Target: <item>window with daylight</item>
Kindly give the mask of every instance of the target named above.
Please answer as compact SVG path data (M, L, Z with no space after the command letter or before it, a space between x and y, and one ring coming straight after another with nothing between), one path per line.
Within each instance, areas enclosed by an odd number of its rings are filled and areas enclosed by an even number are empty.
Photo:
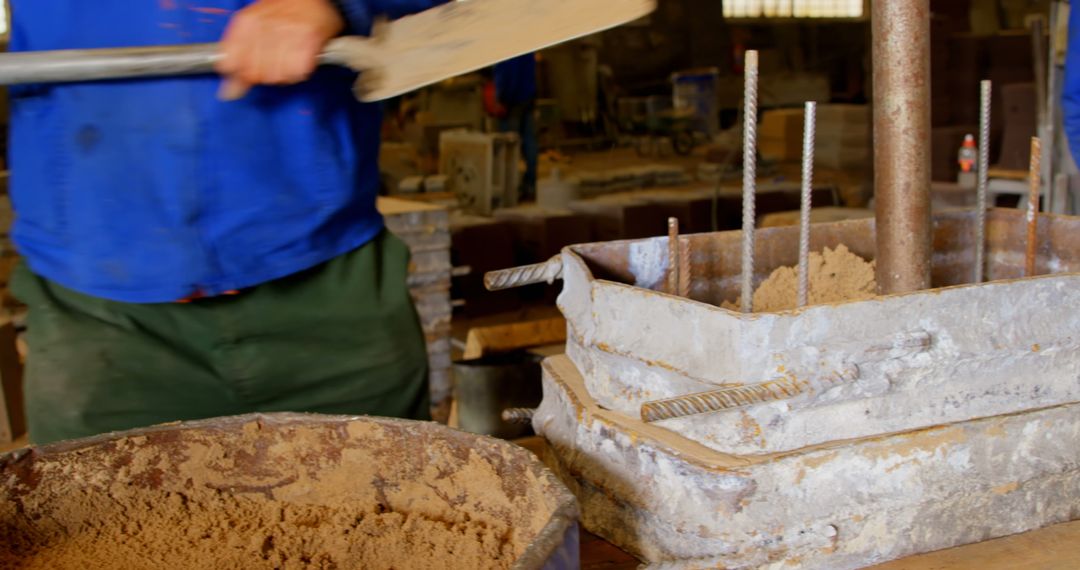
M865 6L864 0L723 0L723 13L726 18L863 18Z

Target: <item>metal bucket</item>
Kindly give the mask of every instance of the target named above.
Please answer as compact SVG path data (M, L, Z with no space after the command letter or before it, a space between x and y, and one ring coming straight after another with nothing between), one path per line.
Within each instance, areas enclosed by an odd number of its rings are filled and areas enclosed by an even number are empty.
M501 416L503 410L510 408L535 408L542 400L540 357L526 353L511 353L455 363L453 369L460 428L468 432L510 439L526 436L532 431L528 424L515 424L504 421Z
M672 77L674 89L673 98L675 111L690 112L696 118L699 125L699 129L711 136L715 136L719 131L719 106L718 101L719 79L719 71L715 68L706 68L675 73Z
M0 456L0 565L35 553L10 551L18 533L34 525L51 525L57 540L46 547L63 548L63 542L77 539L92 515L85 508L65 510L58 507L72 496L95 499L106 495L105 506L116 510L107 520L119 520L126 536L138 523L128 519L127 507L110 507L110 500L132 488L154 513L171 501L181 500L188 509L188 498L204 491L234 502L270 499L283 513L292 506L321 509L374 504L378 509L364 513L398 513L407 519L444 511L449 519L432 519L447 526L460 521L499 524L515 552L496 566L520 569L579 569L577 506L574 497L529 452L505 442L452 430L436 424L387 419L287 414L242 416L168 425L27 449ZM295 540L285 530L232 525L223 512L221 520L210 523L229 527L223 532L241 548L257 548L251 559L252 567L272 566L257 550L274 547L274 535L265 540L260 533L277 532L277 541ZM179 566L216 567L217 549L190 548L191 560L179 560ZM191 525L208 523L186 520L176 528L176 540L164 539L175 557ZM318 536L349 531L323 524L317 527ZM111 557L105 548L93 544L86 556ZM461 567L461 560L449 556L443 567ZM321 519L325 521L352 520L350 515ZM340 568L357 567L356 562L340 561ZM446 492L452 483L456 492Z

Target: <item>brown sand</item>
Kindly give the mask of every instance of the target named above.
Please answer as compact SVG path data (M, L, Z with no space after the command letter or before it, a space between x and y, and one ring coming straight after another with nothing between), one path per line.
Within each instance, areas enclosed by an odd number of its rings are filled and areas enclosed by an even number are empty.
M809 305L815 305L869 299L876 295L875 263L867 261L851 252L846 246L840 245L834 250L825 247L823 253L811 252L809 262ZM753 298L755 312L774 312L794 309L797 305L797 267L782 267L777 269L755 291ZM724 308L739 310L740 302L724 302Z
M507 568L515 558L506 529L490 528L479 522L436 520L423 515L389 512L349 505L337 507L292 504L213 491L186 493L137 491L110 495L83 492L67 495L52 506L67 520L78 518L78 524L58 523L50 517L32 523L3 512L4 520L18 520L14 525L0 527L0 569L41 569L111 568L116 570L166 568L316 568L320 569L385 568Z
M36 492L12 498L3 496L3 481L0 477L0 569L111 569L205 568L222 569L275 568L359 569L508 568L525 548L527 541L504 514L514 502L490 464L470 452L465 468L450 474L445 461L420 459L417 464L431 464L417 481L390 482L371 466L378 460L370 456L349 461L347 451L331 465L310 465L313 456L297 458L298 467L260 475L254 479L286 477L285 482L265 487L230 472L247 455L276 444L253 434L248 447L183 444L170 455L185 464L176 466L144 450L119 458L120 476L107 475L108 470L82 468L95 458L56 466ZM426 453L448 457L461 456L461 451L435 446ZM154 488L153 477L169 479L175 473L178 484ZM300 437L287 444L318 448L319 443ZM526 523L543 523L543 515L527 511ZM496 508L477 508L478 495L486 495L484 500ZM319 484L313 487L307 477L318 472ZM362 492L343 491L347 486Z

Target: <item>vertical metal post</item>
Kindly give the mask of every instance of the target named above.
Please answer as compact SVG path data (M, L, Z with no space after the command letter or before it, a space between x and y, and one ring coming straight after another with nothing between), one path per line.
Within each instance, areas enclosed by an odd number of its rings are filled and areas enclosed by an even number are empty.
M1057 143L1056 129L1058 105L1058 92L1057 83L1058 79L1055 40L1059 15L1059 2L1052 2L1049 8L1048 32L1046 46L1045 74L1046 78L1044 112L1039 134L1041 140L1047 142L1047 149L1043 154L1041 168L1042 193L1046 198L1046 206L1045 210L1049 213L1054 213L1059 206L1055 201L1055 194L1053 190Z
M1047 67L1044 58L1046 54L1045 46L1043 42L1045 21L1040 14L1031 21L1031 35L1036 94L1036 118L1037 126L1041 127L1044 123L1047 111L1046 107L1047 97L1046 85Z
M669 269L667 285L667 292L672 295L678 295L681 281L681 270L679 246L679 223L677 218L673 217L669 217L668 224L668 261Z
M678 283L678 296L685 298L690 298L691 292L692 277L691 260L691 243L688 238L678 237L678 270L679 274Z
M1029 199L1027 213L1027 238L1025 262L1025 277L1032 277L1036 274L1038 244L1037 240L1038 216L1040 205L1041 179L1040 181L1042 155L1041 140L1036 137L1031 140L1031 160L1029 170Z
M809 273L810 229L811 219L816 120L816 102L806 102L805 109L803 151L801 207L799 251L798 282L798 307L805 307L809 302Z
M756 219L755 211L756 184L758 80L759 76L758 59L758 51L748 50L745 57L744 116L743 198L743 223L742 274L741 308L744 313L753 313L753 298L754 258Z
M992 82L984 79L981 83L980 98L980 119L979 152L976 217L975 240L976 247L973 283L978 284L984 282L986 241L985 234L987 207L990 131L992 96Z
M871 4L873 59L875 184L877 233L877 278L880 292L886 294L910 292L929 288L931 273L930 157L930 55L929 0L874 0Z

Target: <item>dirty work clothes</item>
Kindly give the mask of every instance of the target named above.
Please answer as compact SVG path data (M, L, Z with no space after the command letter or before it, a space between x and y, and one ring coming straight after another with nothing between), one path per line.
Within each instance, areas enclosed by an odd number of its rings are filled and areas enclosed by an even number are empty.
M406 286L408 250L400 240L384 232L362 248L303 272L225 297L180 304L128 304L86 296L36 276L22 266L14 279L14 293L29 306L26 393L31 438L37 444L166 422L256 412L292 411L337 414L365 414L425 419L428 415L427 362L423 334Z
M514 133L518 134L521 142L521 149L526 168L522 178L519 196L522 200L530 200L535 199L536 195L539 148L535 115L535 105L531 103L517 104L507 106L507 115L499 120L499 132Z
M1062 103L1064 128L1074 159L1080 164L1080 9L1073 8L1069 14L1067 54L1065 61L1065 68L1064 85L1062 91Z
M530 53L495 64L493 71L497 100L506 107L533 102L537 96L537 64L535 54Z
M11 87L10 191L17 214L12 236L34 273L81 293L131 303L157 303L251 287L307 269L362 246L384 227L374 204L379 187L378 152L382 106L357 102L352 89L356 73L327 65L300 85L256 87L240 101L224 102L217 97L221 80L215 75ZM155 0L12 0L11 51L154 46L219 41L231 18L253 0L201 0L194 2ZM376 17L394 18L432 7L442 0L337 0L354 33L366 34Z

